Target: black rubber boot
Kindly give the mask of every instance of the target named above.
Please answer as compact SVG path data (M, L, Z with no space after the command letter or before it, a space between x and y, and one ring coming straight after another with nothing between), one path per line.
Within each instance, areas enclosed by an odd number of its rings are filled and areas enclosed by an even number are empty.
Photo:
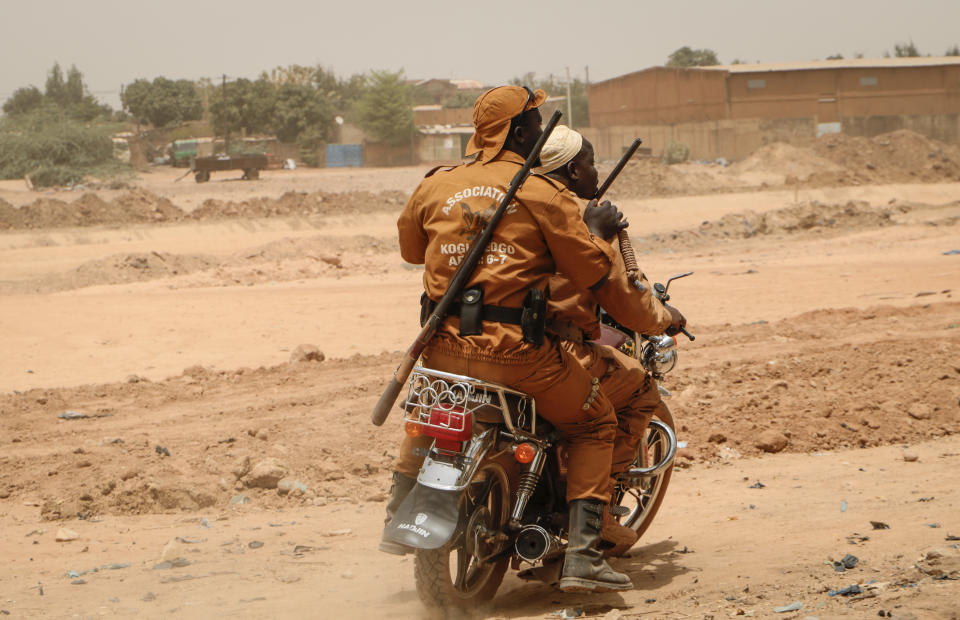
M404 500L416 484L416 480L394 470L393 475L393 481L390 492L390 497L386 506L385 529L390 523L394 515ZM412 552L411 548L388 540L382 539L378 547L380 551L396 555L404 555Z
M564 592L577 591L604 592L628 590L634 588L630 578L625 574L614 571L603 559L602 552L598 549L605 505L598 500L580 499L570 502L569 534L562 575L559 586Z

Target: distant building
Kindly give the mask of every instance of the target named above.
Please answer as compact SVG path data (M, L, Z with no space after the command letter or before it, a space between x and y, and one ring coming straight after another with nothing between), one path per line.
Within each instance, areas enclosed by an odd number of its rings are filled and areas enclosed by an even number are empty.
M693 158L742 158L764 144L775 141L803 142L829 132L868 136L905 128L945 142L960 143L960 57L918 57L914 58L860 59L782 63L746 64L691 68L655 67L589 85L590 128L585 130L602 158L614 158L638 135L657 154L672 140L687 143Z

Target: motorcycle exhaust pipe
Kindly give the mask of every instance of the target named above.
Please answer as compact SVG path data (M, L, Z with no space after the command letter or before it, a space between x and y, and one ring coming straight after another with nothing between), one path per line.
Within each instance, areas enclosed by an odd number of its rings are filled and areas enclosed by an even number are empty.
M520 558L528 562L533 563L552 553L558 551L560 547L559 541L543 528L537 525L528 525L523 527L517 535L515 543L515 549Z

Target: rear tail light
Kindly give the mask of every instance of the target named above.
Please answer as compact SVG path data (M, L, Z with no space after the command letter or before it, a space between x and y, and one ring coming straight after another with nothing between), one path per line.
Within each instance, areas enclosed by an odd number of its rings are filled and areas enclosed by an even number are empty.
M462 442L470 439L472 435L472 413L466 411L461 407L455 406L448 409L435 406L430 411L428 423L421 426L421 434L437 439L439 444L439 440L447 440L457 442Z

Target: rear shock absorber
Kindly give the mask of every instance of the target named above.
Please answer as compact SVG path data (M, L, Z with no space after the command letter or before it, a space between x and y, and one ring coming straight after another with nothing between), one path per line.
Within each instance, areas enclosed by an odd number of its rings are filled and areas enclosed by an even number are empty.
M530 462L526 470L520 474L516 494L516 498L509 522L510 528L514 530L519 529L525 509L537 486L545 463L545 451L537 447L535 456Z

